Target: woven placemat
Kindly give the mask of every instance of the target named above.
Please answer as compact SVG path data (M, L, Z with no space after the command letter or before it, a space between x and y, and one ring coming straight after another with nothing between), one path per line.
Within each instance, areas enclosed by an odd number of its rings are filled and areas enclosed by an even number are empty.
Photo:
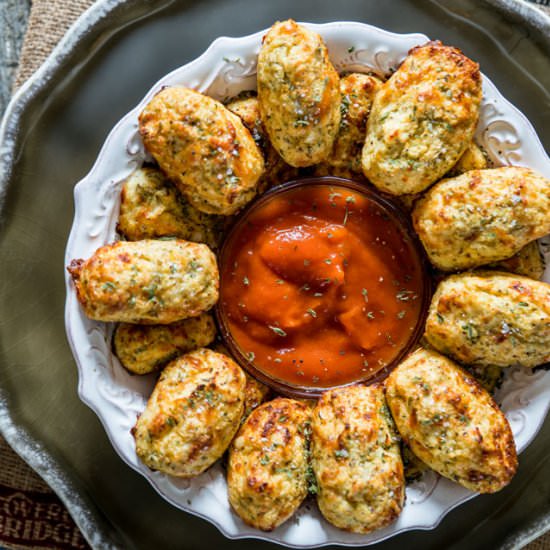
M62 503L36 473L17 456L0 436L0 547L11 549L85 549L89 547ZM19 87L42 63L70 26L82 12L93 4L95 0L33 0L27 29L13 88ZM550 533L524 547L529 550L550 550Z
M87 9L93 4L95 0L33 0L27 29L21 53L19 65L15 80L15 87L19 86L36 71L65 33L71 24Z

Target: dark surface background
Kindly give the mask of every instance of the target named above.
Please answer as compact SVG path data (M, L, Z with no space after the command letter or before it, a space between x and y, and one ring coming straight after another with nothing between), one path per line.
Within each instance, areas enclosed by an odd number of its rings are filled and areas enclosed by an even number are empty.
M476 60L505 96L530 118L547 150L550 143L550 39L497 15L495 9L474 0L421 1L333 0L320 1L272 0L218 0L155 2L160 11L150 15L150 2L136 0L116 9L100 27L100 33L85 38L45 90L34 99L25 112L17 144L17 155L4 209L0 238L0 386L13 420L41 441L73 478L85 497L95 504L101 522L109 520L126 548L267 548L275 545L252 540L230 541L208 523L174 508L157 495L146 480L126 466L113 450L96 415L78 400L76 367L66 341L64 329L64 250L73 215L73 185L89 171L109 130L162 75L198 56L219 35L241 36L269 26L276 20L291 17L303 21L359 20L397 32L421 32L457 46ZM427 548L497 548L519 528L550 510L550 479L547 475L550 443L549 421L520 460L520 471L511 485L496 495L478 497L447 515L436 530L408 532L380 544L380 548L422 547Z

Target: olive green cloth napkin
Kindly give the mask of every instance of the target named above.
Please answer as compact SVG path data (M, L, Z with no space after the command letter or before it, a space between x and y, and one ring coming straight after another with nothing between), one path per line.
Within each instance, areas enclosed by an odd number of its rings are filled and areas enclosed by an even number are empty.
M0 436L0 547L12 549L44 548L67 549L84 549L89 547L62 504L43 481L12 451L4 440ZM15 81L15 88L19 87L42 63L73 22L77 19L79 15L93 4L95 0L33 0L32 6ZM527 545L527 550L550 550L550 533ZM550 15L550 8L542 8L547 10Z

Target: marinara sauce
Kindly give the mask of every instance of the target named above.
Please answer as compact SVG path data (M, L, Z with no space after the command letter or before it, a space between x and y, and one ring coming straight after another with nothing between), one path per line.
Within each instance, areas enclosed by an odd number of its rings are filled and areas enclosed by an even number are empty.
M364 194L358 184L340 185L317 182L291 186L260 199L234 228L224 247L222 256L219 315L225 330L246 361L270 378L295 386L323 389L373 377L388 367L404 350L417 330L424 305L424 274L422 262L409 234L393 211L374 198Z

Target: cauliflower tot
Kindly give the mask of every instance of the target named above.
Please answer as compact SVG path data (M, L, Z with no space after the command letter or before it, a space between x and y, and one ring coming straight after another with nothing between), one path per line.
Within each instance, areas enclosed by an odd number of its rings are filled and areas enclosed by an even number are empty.
M193 90L182 87L166 87L154 96L139 116L139 130L146 148L156 160L162 170L197 210L210 214L231 215L244 206L256 195L258 182L264 170L263 156L240 118L214 99Z
M271 142L282 158L292 167L304 167L316 164L328 158L331 152L340 125L340 103L339 76L329 59L327 48L320 36L290 19L273 25L264 38L258 59L258 94L261 116Z
M550 233L550 180L528 168L507 166L493 169L469 171L457 177L440 181L415 203L412 217L414 227L425 249L432 264L442 271L454 271L468 269L509 258L530 242Z
M244 406L245 375L241 368L228 357L208 349L199 349L176 359L163 370L144 411L139 417L133 431L136 443L136 451L141 461L149 468L182 478L190 478L199 475L220 458L229 445L239 425Z
M222 228L221 218L201 212L192 206L170 181L169 182L160 170L150 167L145 167L137 170L129 176L122 186L120 212L117 230L128 240L133 241L166 237L173 237L194 242L204 243L215 250L221 240Z
M393 195L412 194L421 192L439 179L456 164L472 140L477 123L482 95L481 78L478 64L468 58L459 50L436 41L411 49L408 56L397 70L381 87L375 98L368 121L366 139L362 154L363 173L378 189Z
M484 493L492 493L500 490L510 482L517 469L517 459L514 438L507 420L490 395L473 378L447 358L434 351L420 349L411 355L396 368L386 380L386 398L399 432L414 454L435 471L473 491Z
M383 387L379 385L354 385L325 392L319 400L312 414L312 465L318 488L317 502L325 519L337 527L356 533L366 533L387 526L397 518L403 508L405 493L405 482L399 442L393 421L386 406Z
M87 260L73 260L68 268L76 288L77 296L87 316L97 321L151 324L167 324L198 315L212 308L218 299L219 275L215 256L206 245L179 240L144 240L132 242L121 241L101 247Z
M460 363L501 367L516 365L535 367L550 360L550 284L504 272L476 271L451 276L440 283L432 299L426 324L425 337L428 343L437 350L452 357Z
M260 406L253 411L241 427L230 448L227 478L229 501L233 509L246 524L265 531L270 531L283 523L293 515L307 495L308 489L308 438L311 408L299 401L285 398L277 398Z
M207 346L214 340L216 333L215 323L211 315L203 312L201 315L168 325L142 325L122 323L115 328L113 339L113 348L122 365L129 371L135 374L146 374L160 370L171 360L180 355L198 348Z

